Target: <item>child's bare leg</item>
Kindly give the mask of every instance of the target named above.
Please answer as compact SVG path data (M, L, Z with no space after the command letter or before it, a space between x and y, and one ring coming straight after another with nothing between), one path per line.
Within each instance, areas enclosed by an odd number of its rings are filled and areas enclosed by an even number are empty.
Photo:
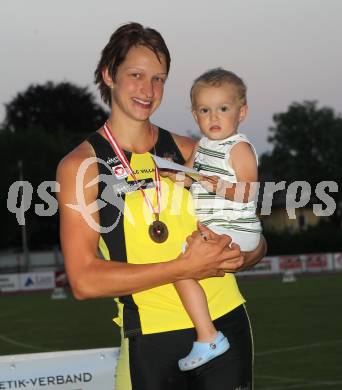
M211 342L217 337L217 331L212 322L209 311L206 296L204 291L200 284L195 280L189 279L175 282L174 284L182 302L184 307L192 321L197 332L197 340L201 342Z

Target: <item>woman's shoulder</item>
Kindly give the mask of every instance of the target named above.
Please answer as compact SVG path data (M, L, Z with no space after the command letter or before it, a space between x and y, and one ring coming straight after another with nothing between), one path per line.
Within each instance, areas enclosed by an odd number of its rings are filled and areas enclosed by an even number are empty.
M170 132L170 133L177 145L180 151L186 160L189 158L196 144L196 140L193 139L189 137Z
M87 140L85 140L68 153L59 163L57 169L57 176L66 175L70 175L74 176L81 165L81 164L89 158L95 157L95 153L92 147Z

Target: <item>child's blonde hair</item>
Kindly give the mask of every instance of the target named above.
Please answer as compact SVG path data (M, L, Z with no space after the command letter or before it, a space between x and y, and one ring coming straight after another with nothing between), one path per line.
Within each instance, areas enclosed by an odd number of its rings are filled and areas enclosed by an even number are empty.
M247 88L243 80L233 72L224 69L219 67L207 71L195 79L191 88L190 93L191 104L193 110L195 105L195 96L196 88L200 86L220 86L225 83L235 86L237 93L237 97L241 105L242 106L247 104L247 98L246 96Z

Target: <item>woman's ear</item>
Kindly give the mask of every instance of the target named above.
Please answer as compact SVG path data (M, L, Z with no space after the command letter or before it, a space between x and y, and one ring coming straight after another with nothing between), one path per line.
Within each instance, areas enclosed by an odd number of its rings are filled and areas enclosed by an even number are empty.
M239 117L239 122L241 122L246 118L248 111L248 105L244 104L246 105L244 105L240 108Z
M102 77L104 82L108 87L112 89L114 84L113 80L108 71L108 67L107 67L102 70Z

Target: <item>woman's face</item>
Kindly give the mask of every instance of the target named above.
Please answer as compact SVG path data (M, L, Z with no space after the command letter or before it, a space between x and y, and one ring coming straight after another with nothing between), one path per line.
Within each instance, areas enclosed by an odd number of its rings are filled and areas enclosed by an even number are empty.
M112 109L115 114L121 114L137 121L146 121L159 106L163 97L164 84L167 78L166 63L163 55L159 54L160 62L154 52L144 46L134 46L128 52L125 60L118 68L115 80L113 80L112 97Z

